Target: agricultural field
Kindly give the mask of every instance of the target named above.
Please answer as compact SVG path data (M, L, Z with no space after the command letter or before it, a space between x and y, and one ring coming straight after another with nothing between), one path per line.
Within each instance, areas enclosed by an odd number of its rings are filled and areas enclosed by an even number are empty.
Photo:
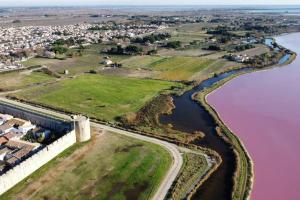
M133 68L137 69L140 68L148 70L154 72L148 77L159 79L177 81L186 81L199 80L204 78L208 76L212 73L218 71L226 70L227 68L234 67L238 66L240 64L221 59L211 59L210 56L204 57L175 56L170 57L156 56L136 56L122 61L124 68Z
M121 199L142 200L151 199L171 164L172 159L168 152L159 146L113 133L107 132L103 134L95 130L91 141L84 145L78 144L68 149L56 158L44 166L29 177L1 196L1 199L12 200L12 199L27 200L49 199L53 200L66 199L82 200L87 199L114 199L123 200Z
M156 70L161 71L157 78L171 80L190 80L191 76L196 73L208 67L215 61L212 60L199 58L183 57L173 57L169 58L166 58L157 62L153 63L152 63L150 67Z
M214 62L209 65L210 66L206 68L199 72L194 74L190 79L199 81L206 79L211 75L216 73L220 73L230 69L241 67L243 66L243 64L234 62L228 61L224 59L215 59Z
M163 56L187 56L192 57L203 56L205 55L214 53L214 52L206 50L202 50L201 48L191 48L182 50L166 49L162 49L158 51L158 55Z
M188 24L182 25L178 27L174 27L166 29L167 32L171 33L172 37L171 40L174 41L180 41L183 43L189 43L196 40L197 41L205 41L205 37L206 38L210 36L203 30L204 24L198 23L194 23L196 24Z
M112 121L128 112L135 112L142 108L145 104L162 91L170 88L173 86L181 86L181 84L171 82L146 79L130 78L111 76L106 76L95 74L85 74L75 78L62 80L52 84L40 87L31 88L31 89L14 94L16 97L38 103L55 107L64 110L86 114L90 117L93 117L104 120Z
M219 60L209 59L198 57L172 57L170 58L166 58L163 60L153 63L152 63L150 67L161 72L157 76L157 78L169 80L186 80L190 81L195 80L200 80L199 78L205 77L209 76L212 72L225 69L229 66L233 66L237 64L223 60Z
M29 71L29 72L22 71L18 71L16 72L12 72L1 74L0 75L1 84L0 85L0 91L3 91L12 90L24 88L24 87L32 85L37 84L54 81L56 79L55 78L51 76L41 72L33 72Z

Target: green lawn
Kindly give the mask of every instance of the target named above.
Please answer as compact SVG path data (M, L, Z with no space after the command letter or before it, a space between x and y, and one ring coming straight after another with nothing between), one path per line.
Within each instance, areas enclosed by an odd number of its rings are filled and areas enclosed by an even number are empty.
M38 200L43 199L59 200L63 199L82 200L88 199L107 200L107 199L124 200L128 199L133 200L142 200L151 199L159 185L170 165L172 160L168 152L160 146L112 133L106 133L105 135L97 136L91 142L76 148L67 151L67 155L64 153L47 164L24 181L2 196L0 197L7 200L14 199Z
M165 81L161 81L146 79L129 78L112 76L85 74L72 79L63 80L53 84L41 87L37 87L15 94L15 96L31 101L53 106L55 107L85 114L89 116L111 121L115 119L115 117L124 115L125 113L138 111L142 107L162 90L168 89L172 86L178 84Z

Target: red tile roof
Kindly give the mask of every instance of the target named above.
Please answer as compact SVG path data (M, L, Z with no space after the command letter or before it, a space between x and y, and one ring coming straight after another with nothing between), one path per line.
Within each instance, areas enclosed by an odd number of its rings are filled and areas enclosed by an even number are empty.
M0 145L2 145L8 142L9 140L7 137L3 136L1 136L0 139Z

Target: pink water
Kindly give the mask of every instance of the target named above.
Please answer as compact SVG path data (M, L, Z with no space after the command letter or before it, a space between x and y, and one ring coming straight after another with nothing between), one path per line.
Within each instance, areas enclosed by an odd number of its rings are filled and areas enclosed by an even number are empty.
M251 199L256 200L300 200L300 33L296 33L276 38L278 43L298 53L297 59L290 65L265 71L248 74L236 78L215 91L207 97L208 102L218 111L222 119L234 133L240 137L254 162L255 181Z

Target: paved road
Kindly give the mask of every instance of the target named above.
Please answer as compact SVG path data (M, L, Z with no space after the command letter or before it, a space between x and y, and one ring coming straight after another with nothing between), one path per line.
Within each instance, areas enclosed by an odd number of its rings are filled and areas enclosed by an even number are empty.
M157 139L145 136L130 132L107 126L96 123L91 122L91 126L97 128L103 129L109 131L124 135L141 140L157 144L169 151L173 159L172 160L172 164L160 185L156 193L153 198L153 200L163 200L167 194L172 184L176 178L181 168L183 163L183 159L181 154L177 146L173 144ZM71 120L70 116L50 110L42 108L40 108L14 101L4 98L0 97L0 101L15 105L29 110L33 110L42 113L58 117L63 119L70 120Z
M160 185L156 193L153 197L152 199L155 200L163 200L167 194L169 189L176 178L180 170L183 163L183 158L176 145L163 141L153 138L141 135L126 131L111 127L95 123L91 123L92 127L100 128L105 130L110 131L138 139L149 142L159 145L169 151L173 158L172 164L166 175Z

